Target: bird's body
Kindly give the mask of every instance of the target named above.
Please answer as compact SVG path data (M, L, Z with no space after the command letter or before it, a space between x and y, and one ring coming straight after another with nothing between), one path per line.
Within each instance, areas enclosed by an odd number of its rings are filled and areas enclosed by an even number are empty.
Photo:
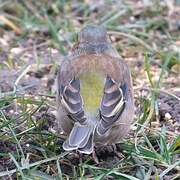
M80 32L80 41L76 48L72 52L70 56L66 57L61 66L58 75L58 83L57 106L58 121L59 125L63 131L68 137L63 146L65 150L78 150L83 153L89 154L92 153L94 146L101 144L105 145L115 143L121 139L129 132L130 126L133 120L134 112L134 107L132 87L130 72L129 72L128 67L108 41L106 32L104 28L97 26L88 26Z
M81 75L79 79L80 79L81 85L81 95L84 100L84 110L90 114L98 114L98 110L102 95L103 95L104 79L104 77L99 73L95 71L96 72L91 71L93 72L88 72Z

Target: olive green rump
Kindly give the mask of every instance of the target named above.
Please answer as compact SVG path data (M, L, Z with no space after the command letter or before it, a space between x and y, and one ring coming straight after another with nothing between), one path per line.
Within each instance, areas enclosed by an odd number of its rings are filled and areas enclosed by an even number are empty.
M90 72L83 74L80 76L81 88L81 93L83 100L84 104L84 108L86 112L95 113L96 113L100 105L101 99L103 94L104 82L104 78L101 74Z

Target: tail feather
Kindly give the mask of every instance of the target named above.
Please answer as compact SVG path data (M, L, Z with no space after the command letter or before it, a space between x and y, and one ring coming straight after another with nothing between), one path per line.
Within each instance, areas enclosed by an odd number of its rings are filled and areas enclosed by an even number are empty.
M93 151L93 134L91 134L87 142L84 147L78 149L79 151L80 152L86 154L91 154Z
M79 123L75 123L75 124L69 136L69 143L72 147L73 146L79 147L81 143L82 144L84 141L88 141L85 139L88 139L90 135L91 131L91 130L88 125L80 125Z
M89 124L85 125L80 125L79 123L75 123L75 124L68 138L64 143L63 145L63 149L67 151L76 150L83 151L83 153L88 154L90 154L92 152L93 146L93 136L95 127Z
M71 151L76 149L77 148L69 145L69 139L67 139L63 144L63 149L66 151Z

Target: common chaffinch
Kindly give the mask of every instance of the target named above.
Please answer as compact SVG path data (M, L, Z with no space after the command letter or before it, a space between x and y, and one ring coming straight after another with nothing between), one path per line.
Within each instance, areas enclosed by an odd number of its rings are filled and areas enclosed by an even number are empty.
M134 105L132 84L130 71L127 65L120 57L116 50L112 46L106 31L104 27L93 25L88 25L80 31L78 42L75 47L71 52L64 60L61 65L57 77L57 119L58 125L67 136L67 138L63 145L64 150L70 151L71 150L77 150L82 153L89 154L93 152L95 146L102 145L108 145L117 143L128 134L134 115Z

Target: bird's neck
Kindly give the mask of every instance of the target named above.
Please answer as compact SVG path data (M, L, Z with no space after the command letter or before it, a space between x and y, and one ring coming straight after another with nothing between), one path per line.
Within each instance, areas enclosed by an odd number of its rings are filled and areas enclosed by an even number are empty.
M100 54L111 48L111 45L109 43L105 42L106 43L84 43L76 44L78 45L74 48L73 53L75 55L90 54Z

